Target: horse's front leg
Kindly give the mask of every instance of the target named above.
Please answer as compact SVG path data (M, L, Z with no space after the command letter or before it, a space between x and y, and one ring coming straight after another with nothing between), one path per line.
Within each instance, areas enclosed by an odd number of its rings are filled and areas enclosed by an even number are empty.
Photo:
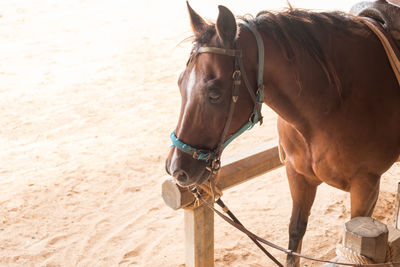
M379 193L380 181L380 175L375 175L369 174L367 175L360 175L356 177L351 180L350 194L351 198L351 218L362 216L371 216L375 207L378 197Z
M309 214L316 194L316 190L319 183L313 182L311 180L295 171L289 162L286 163L286 168L293 204L289 228L289 249L296 252L301 252L301 243L306 230ZM288 254L286 262L286 267L299 267L300 259Z

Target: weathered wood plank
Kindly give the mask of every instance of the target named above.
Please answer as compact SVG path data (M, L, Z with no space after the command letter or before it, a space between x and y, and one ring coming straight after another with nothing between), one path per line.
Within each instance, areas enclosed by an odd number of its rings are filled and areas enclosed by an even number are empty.
M222 190L225 190L263 174L282 165L279 158L278 146L273 147L265 150L265 147L257 149L254 153L250 155L237 160L231 159L226 161L230 162L222 166L219 174L217 186ZM168 206L175 210L182 208L192 203L194 199L191 193L187 189L179 187L172 179L167 179L162 186L162 196L167 206Z
M204 205L192 210L185 209L184 213L185 245L185 259L186 267L214 267L214 216L213 211Z
M336 262L358 264L377 263L382 263L386 261L387 252L388 236L390 233L386 225L369 217L356 217L345 223L344 227L345 232L342 244L338 246L336 251L337 257L330 261ZM328 264L324 264L323 267L339 267L344 265L330 263ZM396 235L393 239L395 243ZM395 251L397 251L395 247Z
M388 239L388 229L386 225L370 217L356 217L345 223L345 236L343 240L343 245L348 248L358 253L371 259L377 263L384 263L386 258L386 254Z
M193 196L188 190L188 189L178 186L176 182L171 178L167 175L166 178L162 185L162 197L166 205L171 208L175 210L177 210L181 208L186 206L194 201L194 197Z
M279 147L275 146L274 147L255 153L250 156L240 159L225 165L221 168L218 179L218 186L221 190L225 190L247 181L251 179L261 175L278 167L282 165L281 161L280 163L278 148Z
M394 221L394 227L399 230L400 230L400 197L400 182L398 182L398 186L397 190L395 206Z

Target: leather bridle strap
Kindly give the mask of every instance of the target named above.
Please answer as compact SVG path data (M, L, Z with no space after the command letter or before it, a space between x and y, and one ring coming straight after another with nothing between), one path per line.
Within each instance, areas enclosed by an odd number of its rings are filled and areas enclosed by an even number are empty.
M233 222L244 227L242 223L239 220L228 208L221 199L219 196L215 202L222 208L225 213L229 215ZM256 244L259 249L263 251L263 253L267 255L274 263L280 267L285 267L271 254L253 237L249 235L247 236Z
M259 57L258 67L257 86L257 97L247 77L243 63L241 50L237 49L238 50L220 48L216 47L201 47L196 50L196 53L210 53L223 55L230 56L235 56L235 71L240 70L241 75L243 79L244 83L255 106L256 115L259 119L261 125L262 122L261 106L263 102L263 81L262 77L263 75L264 47L262 43L260 43L259 54L261 54ZM244 24L251 29L253 29L254 25ZM262 39L258 40L256 37L257 43L262 42ZM259 35L254 35L256 36L260 36L258 32L254 31ZM262 90L259 89L262 88Z
M266 250L264 246L260 244L255 235L246 229L244 226L238 219L228 208L223 202L219 196L215 201L223 210L223 211L229 215L231 219L230 219L216 209L206 201L203 200L201 195L198 191L196 187L191 190L196 199L202 201L206 206L212 210L222 218L236 228L243 232L256 244L259 249L273 261L276 265L280 267L284 267L284 265L279 262L275 257ZM246 231L241 230L241 228L245 229ZM275 245L273 244L269 242L271 246L272 245Z
M264 97L264 84L263 80L264 70L264 60L265 52L263 40L254 23L250 21L248 22L243 21L241 24L247 27L253 34L256 40L257 45L258 57L258 61L257 84L257 89L256 93L257 97L257 103L255 103L258 117L261 125L263 120L261 113L261 108L263 103ZM247 88L250 89L251 87L248 81L245 72L243 76ZM253 90L249 90L250 94L254 94ZM244 70L244 66L240 68Z
M250 118L250 120L252 120L256 121L257 119L258 118L258 122L259 120L261 125L263 121L263 118L261 112L262 102L260 102L258 98L254 92L247 77L246 72L243 72L242 75L244 83L255 106L254 107L253 115L255 115L258 117L257 118ZM244 66L243 61L241 58L239 62L240 69L244 70Z
M230 142L245 131L251 129L256 123L260 122L262 125L262 116L261 111L264 95L263 75L264 63L264 46L263 41L254 24L250 22L249 23L244 22L240 23L251 30L257 42L258 54L257 90L255 90L250 84L243 63L242 52L236 42L236 49L228 49L216 47L199 47L193 50L187 64L193 60L198 54L207 53L233 57L235 58L235 64L232 77L233 78L232 97L232 101L228 113L228 118L220 138L217 148L213 150L204 150L193 147L183 142L172 132L170 136L173 146L186 153L191 155L198 160L203 160L209 163L213 162L210 167L215 170L212 166L219 161L222 151ZM246 123L237 131L230 136L225 140L233 116L234 108L238 97L238 93L241 83L242 78L254 105L253 111L247 123Z
M239 89L241 84L241 72L239 63L241 58L241 50L237 49L227 49L215 47L200 47L193 53L207 53L216 54L234 57L234 68L232 76L233 82L231 91L232 95L228 113L226 122L220 137L220 140L216 149L214 152L215 157L211 160L210 165L207 169L211 172L212 175L216 174L220 167L220 159L222 152L226 136L230 127L239 93Z
M363 18L362 22L367 25L374 34L378 37L381 42L382 45L385 50L386 54L391 66L394 73L397 79L399 86L400 84L400 60L398 56L400 53L393 40L390 39L390 35L386 34L384 30L373 20L369 18Z
M220 168L220 158L225 145L225 139L230 127L239 93L242 77L246 87L254 104L253 112L249 119L253 123L258 121L262 122L261 107L260 101L256 96L247 78L244 68L241 51L236 43L236 50L213 47L200 47L192 53L209 53L235 57L234 61L234 70L232 76L233 81L232 90L232 97L228 113L228 117L225 123L224 128L220 137L220 141L214 155L216 156L211 162L211 166L207 167L211 174L210 181L213 200L215 199L214 190L215 192L213 177ZM281 263L264 248L257 240L250 236L249 237L263 252L266 255L276 264L280 267L284 267ZM227 211L236 224L242 225L240 221L228 210ZM219 197L216 202L220 205L224 205L222 201ZM257 91L257 97L259 94Z
M232 49L228 49L216 47L199 47L198 49L193 52L196 53L208 53L224 55L233 57L240 56L241 56L241 52L240 50Z

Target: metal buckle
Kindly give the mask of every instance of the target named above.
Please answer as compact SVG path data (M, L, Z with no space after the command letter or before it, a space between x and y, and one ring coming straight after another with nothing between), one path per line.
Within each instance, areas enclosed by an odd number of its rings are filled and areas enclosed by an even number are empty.
M239 70L235 70L232 75L232 78L236 81L240 80L241 76L241 71Z
M256 92L257 100L259 101L263 101L263 99L259 99L260 95L260 91L264 91L265 87L264 84L261 84L258 88ZM262 105L262 102L261 103Z
M206 166L206 169L213 175L217 173L221 167L221 164L219 159L213 159L210 165Z
M253 112L250 116L249 118L249 122L250 122L254 123L255 117L256 115L257 114Z
M204 150L203 150L198 149L194 151L192 157L197 160L205 160L207 163L212 157L213 159L213 153L212 151ZM207 157L205 158L203 158L199 159L201 153L203 155Z
M212 161L212 163L211 167L216 171L218 171L220 169L221 165L221 163L219 159L216 159Z

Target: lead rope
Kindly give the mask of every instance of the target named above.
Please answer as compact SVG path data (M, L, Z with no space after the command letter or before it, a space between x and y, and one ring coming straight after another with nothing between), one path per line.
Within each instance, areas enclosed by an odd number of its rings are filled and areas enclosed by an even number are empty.
M223 202L219 196L215 201L227 215L231 218L232 222L236 223L236 224L241 226L244 228L243 224L236 217ZM263 251L263 253L267 255L276 265L280 267L285 267L280 262L263 247L253 236L248 235L249 238L256 244L259 249ZM196 200L202 201L204 203L215 212L219 215L225 216L222 214L218 214L219 211L216 210L210 205L205 201L202 198L196 187L192 188L192 192L196 198ZM225 219L229 220L229 217ZM211 182L212 178L211 180L210 178L210 184ZM214 192L214 190L211 191Z
M277 265L283 267L283 265L263 247L260 243L267 245L288 255L294 255L292 256L303 258L307 260L323 263L328 263L337 265L361 267L364 266L378 267L397 266L400 262L373 263L362 264L358 263L351 263L337 262L325 260L317 259L292 251L293 250L283 248L275 244L256 235L247 229L228 208L219 197L215 201L229 217L226 216L204 200L199 192L196 187L195 187L190 190L196 199L196 202L201 202L205 205L212 210L224 220L240 231L244 233Z

